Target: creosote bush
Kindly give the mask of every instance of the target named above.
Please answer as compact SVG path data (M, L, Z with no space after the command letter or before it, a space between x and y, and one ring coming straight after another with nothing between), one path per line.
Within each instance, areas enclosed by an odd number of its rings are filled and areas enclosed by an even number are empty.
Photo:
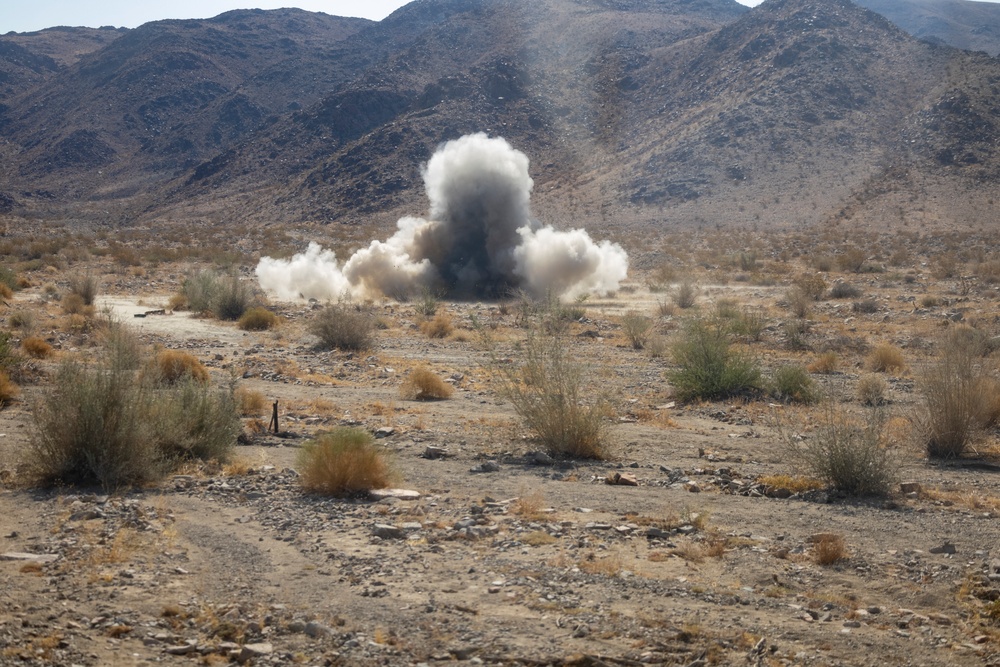
M400 393L403 398L409 400L442 400L450 398L453 392L453 388L432 371L426 367L421 366L412 370L408 375L401 386Z
M118 355L119 348L107 348L92 364L70 357L62 362L56 374L53 388L38 400L33 407L34 422L28 450L29 463L41 484L99 484L109 490L147 483L160 477L182 460L194 458L226 460L234 445L239 426L231 389L214 389L206 384L189 380L174 384L163 384L155 374L138 371L132 360Z
M310 324L309 331L319 339L318 348L323 349L336 349L354 351L370 349L374 342L373 332L375 327L375 320L368 310L362 307L345 301L325 306Z
M852 496L880 496L888 493L896 477L897 463L892 453L884 446L882 437L887 419L885 411L879 408L873 408L866 411L864 422L859 424L853 421L846 415L829 408L821 425L797 452L812 475L826 482L835 489Z
M82 301L83 305L92 306L99 292L99 281L97 277L90 273L84 273L70 277L68 285L70 294L79 296Z
M721 329L696 319L688 324L672 348L673 358L678 368L667 375L681 400L704 399L718 399L759 390L763 384L760 368L754 359L733 347L727 333Z
M338 427L332 431L321 435L305 444L299 456L299 469L301 484L307 491L338 497L345 497L359 495L374 489L389 487L397 478L386 451L376 444L372 435L361 429Z
M247 331L264 331L272 328L278 324L278 316L269 310L259 306L248 309L239 317L237 326L242 330Z
M188 277L183 284L181 291L182 299L171 299L171 307L178 310L184 302L192 312L210 314L219 319L233 321L238 320L251 305L254 299L252 289L236 275L225 276L211 270L202 270Z
M810 377L808 371L803 366L796 364L781 365L775 372L772 381L772 391L777 399L788 402L812 403L819 399L819 394L815 381Z
M489 368L497 382L499 394L508 401L550 454L575 458L602 459L607 457L609 445L604 420L607 402L603 395L587 385L587 368L576 361L559 327L550 326L549 320L560 316L543 306L527 324L527 337L520 345L516 362L501 358L493 341L480 329L490 354Z

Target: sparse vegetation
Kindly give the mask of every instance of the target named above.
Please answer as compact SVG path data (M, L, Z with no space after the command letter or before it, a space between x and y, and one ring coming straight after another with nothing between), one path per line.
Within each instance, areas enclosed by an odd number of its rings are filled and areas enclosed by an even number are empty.
M822 566L827 566L835 564L843 560L847 559L848 556L844 539L842 535L830 533L824 533L815 537L813 544L813 558L815 563Z
M454 330L451 317L446 313L439 313L432 318L421 323L420 328L423 333L430 338L434 338L439 339L448 337Z
M902 351L898 347L884 343L879 345L870 352L865 361L865 367L869 370L875 372L900 372L906 369L907 366Z
M882 376L875 373L868 373L861 376L857 382L856 391L856 395L858 399L863 405L870 406L877 406L885 403L888 389L888 384Z
M96 276L88 272L70 277L68 285L69 287L69 295L77 295L84 306L92 306L99 292L99 281Z
M652 319L633 310L625 312L621 319L622 330L630 344L635 350L643 349L647 344L653 325Z
M820 354L807 368L811 373L822 374L829 374L835 372L837 368L839 359L837 353L833 351L827 351Z
M450 398L453 392L453 388L436 374L425 366L421 366L414 369L409 373L401 386L400 392L403 398L409 400L441 400Z
M250 331L262 331L269 330L278 324L278 316L269 310L260 306L250 308L241 315L238 320L238 326L241 330Z
M690 309L696 304L698 288L689 281L684 281L677 287L673 296L675 305L682 309Z
M234 398L239 414L245 417L253 417L261 415L264 412L267 402L265 395L261 392L240 386L235 389L234 394Z
M803 366L796 364L786 364L781 366L775 371L772 381L772 391L777 399L788 402L812 403L819 399L819 393L815 382L809 375L808 371Z
M321 310L310 325L310 332L318 338L320 349L337 349L353 351L370 349L374 343L374 319L368 309L342 301L327 306Z
M32 336L22 340L21 346L27 355L36 359L44 359L50 357L53 351L52 347L48 342L41 338L36 336Z
M887 419L884 409L875 408L867 409L863 423L854 422L845 414L830 407L827 411L823 422L811 437L804 441L804 447L795 449L812 475L827 482L831 487L849 495L860 496L878 496L887 494L896 478L897 463L892 453L884 446L882 435Z
M389 487L398 477L390 463L387 453L376 444L372 435L360 429L340 427L304 444L299 459L299 470L302 487L310 492L338 497L354 496L376 489Z
M209 378L208 369L195 357L185 351L165 349L157 354L154 362L155 374L159 380L168 384L174 384L187 379L203 383L208 382Z
M727 332L697 319L688 324L680 337L673 345L673 358L679 368L668 376L681 400L702 399L718 399L759 390L763 384L761 372L755 360L745 353L733 347Z

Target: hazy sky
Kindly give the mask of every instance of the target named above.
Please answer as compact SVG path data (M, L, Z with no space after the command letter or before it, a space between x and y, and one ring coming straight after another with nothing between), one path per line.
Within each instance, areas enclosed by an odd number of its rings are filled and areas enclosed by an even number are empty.
M294 6L306 10L323 12L331 15L361 17L380 20L410 0L138 0L0 0L0 33L33 31L60 25L98 27L108 25L119 27L135 27L145 22L163 19L192 18L208 18L233 9L252 7L266 9ZM738 0L752 7L763 0Z

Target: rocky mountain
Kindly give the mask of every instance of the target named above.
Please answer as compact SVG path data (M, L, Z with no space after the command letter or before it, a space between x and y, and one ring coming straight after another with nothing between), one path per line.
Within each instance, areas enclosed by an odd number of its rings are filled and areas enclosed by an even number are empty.
M991 205L987 187L1000 173L996 99L1000 65L988 56L916 39L877 14L845 0L768 0L752 10L727 0L416 0L379 23L290 10L231 12L206 21L158 21L121 34L73 60L29 49L22 35L0 37L0 47L12 50L0 63L22 63L23 77L0 108L1 187L12 214L91 218L124 224L179 219L261 222L349 222L425 211L420 168L440 142L477 130L504 137L531 157L535 212L549 222L599 225L670 222L698 224L800 224L810 222L916 220L921 224L982 217Z
M984 51L994 56L1000 54L1000 3L968 0L858 0L858 4L883 15L917 38L935 41L968 50Z

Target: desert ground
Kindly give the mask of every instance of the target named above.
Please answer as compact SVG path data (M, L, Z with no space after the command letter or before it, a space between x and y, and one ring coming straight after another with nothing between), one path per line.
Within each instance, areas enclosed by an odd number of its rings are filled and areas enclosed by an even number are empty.
M444 336L432 338L416 303L377 298L367 305L379 322L372 348L362 352L318 349L309 327L322 303L263 301L282 321L260 332L169 306L192 271L213 265L209 259L145 254L149 246L134 242L130 253L96 236L35 259L7 256L21 282L0 313L13 342L40 336L54 349L46 358L26 359L19 393L0 413L0 665L294 664L313 665L1000 665L1000 450L992 424L983 429L959 459L928 459L919 437L923 379L949 333L964 331L990 342L998 335L996 271L988 237L915 234L850 239L837 231L817 247L792 233L751 239L719 232L678 234L670 242L635 255L630 277L616 294L577 300L559 336L594 388L610 398L605 421L610 453L602 460L551 457L496 388L495 363L516 363L523 334L516 303L489 301L436 303ZM47 393L61 360L91 356L100 339L85 319L111 312L151 349L181 349L198 357L221 387L230 382L264 401L242 419L244 432L229 461L191 463L141 488L39 487L30 482L33 407ZM821 400L803 403L763 391L716 400L679 400L668 377L676 367L670 348L690 319L751 317L756 330L733 343L759 363L767 378L785 363L805 366ZM863 379L882 388L877 400L888 414L882 443L893 456L893 484L886 495L856 498L816 478L798 455L832 420L857 420L868 411L856 388ZM395 487L416 493L339 500L302 491L298 454L311 437L344 424L375 433L399 474ZM455 388L448 400L408 401L399 391L405 377L423 364ZM85 271L100 279L94 310L69 315L64 304L70 278ZM653 329L641 349L632 344L622 320L636 314L649 318ZM890 345L905 361L884 371L873 368L871 354ZM274 401L279 405L279 433L266 430ZM252 285L252 258L233 266ZM830 296L838 283L857 288L844 298ZM688 286L693 305L677 304Z

